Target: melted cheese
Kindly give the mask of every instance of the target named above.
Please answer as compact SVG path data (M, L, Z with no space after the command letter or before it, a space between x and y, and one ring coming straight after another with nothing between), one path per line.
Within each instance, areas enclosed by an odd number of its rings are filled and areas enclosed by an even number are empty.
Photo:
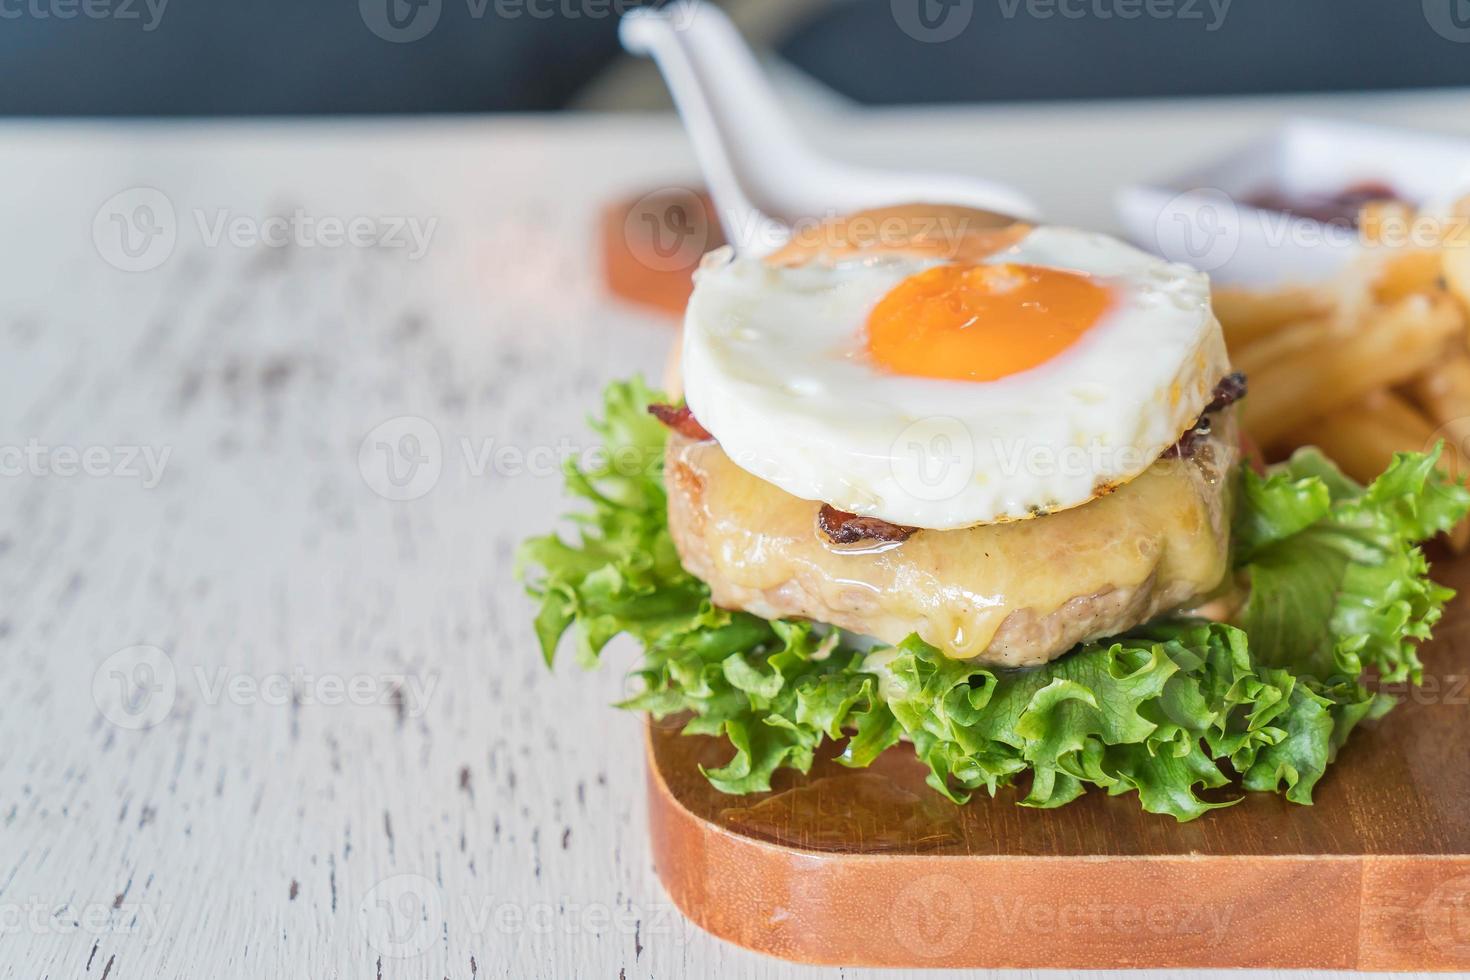
M833 545L816 527L818 504L793 496L737 467L717 444L676 441L670 451L671 526L687 567L710 584L717 604L767 617L800 615L896 644L913 632L952 656L1019 665L1049 661L1079 640L1120 631L1213 591L1226 572L1228 543L1224 476L1234 462L1233 424L1226 418L1195 460L1163 459L1114 492L1086 504L1034 520L941 531L921 530L904 543L848 547ZM1059 650L1017 650L984 656L1009 616L1021 612L1031 623L1064 610L1091 635L1070 637Z

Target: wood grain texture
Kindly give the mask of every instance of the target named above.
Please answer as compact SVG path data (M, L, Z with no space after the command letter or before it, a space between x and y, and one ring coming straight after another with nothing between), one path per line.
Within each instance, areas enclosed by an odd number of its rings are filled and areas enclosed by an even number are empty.
M712 938L682 918L657 883L648 846L641 719L611 710L633 649L615 642L600 673L541 665L510 555L521 536L553 526L567 507L554 469L524 456L588 445L584 419L608 378L660 370L668 324L607 300L598 277L597 214L608 201L694 174L694 164L672 120L582 119L240 123L0 124L0 448L168 448L163 477L151 488L110 455L108 475L12 472L0 478L0 977L135 980L218 978L784 978L916 976L910 973L795 968ZM1142 154L1162 170L1246 137L1303 103L1218 103L1207 132L1189 106L873 119L832 142L868 159L898 161L920 141L927 161L1020 181L1053 213L1084 224L1108 221L1108 193ZM311 217L439 219L422 257L394 247L252 246L205 240L222 213L258 222L302 210ZM173 252L151 271L123 272L100 257L92 229L104 201L140 185L165 193L177 221ZM387 470L359 464L363 443L385 420L423 418L440 438L441 475L420 498L397 501L379 495ZM121 671L136 712L117 714L117 668L149 663L125 651L141 643L166 654L173 681ZM1453 98L1361 103L1363 115L1433 124ZM1078 140L1092 147L1085 181L1068 161ZM378 433L396 457L408 430Z
M1100 962L1129 967L1249 967L1384 970L1468 970L1470 957L1470 595L1452 604L1425 656L1425 682L1393 714L1356 732L1306 808L1272 794L1245 794L1238 804L1186 824L1140 811L1135 797L1093 793L1055 811L1022 808L1013 789L954 808L925 785L926 770L907 745L895 746L867 770L848 770L833 760L838 746L829 742L809 775L781 772L769 793L730 798L713 789L699 771L724 765L731 750L718 739L680 736L677 719L648 726L650 820L656 865L671 896L697 923L743 946L803 962L898 966L1074 968ZM1463 590L1470 580L1470 558L1438 565L1438 576ZM879 896L884 910L859 931L852 921Z
M1461 590L1424 651L1424 686L1403 693L1399 710L1358 730L1317 789L1313 807L1298 807L1271 793L1246 793L1237 804L1186 824L1140 811L1134 797L1093 792L1057 811L1020 808L1014 788L954 808L925 785L926 770L907 745L894 746L866 770L848 770L834 760L840 746L827 742L811 774L780 773L771 792L723 796L699 772L725 764L731 750L717 739L679 735L679 718L648 726L648 793L654 860L670 896L703 927L740 945L798 961L909 966L1069 968L1104 962L1122 967L1252 967L1470 971L1470 591L1470 557L1439 562L1435 577ZM853 930L853 916L876 896L892 896L866 930Z

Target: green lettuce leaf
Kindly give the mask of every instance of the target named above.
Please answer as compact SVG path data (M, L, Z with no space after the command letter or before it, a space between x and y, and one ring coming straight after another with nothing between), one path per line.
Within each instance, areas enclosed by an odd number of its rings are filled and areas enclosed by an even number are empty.
M1401 455L1372 486L1358 487L1316 451L1303 451L1264 476L1242 473L1235 519L1236 574L1250 584L1250 595L1235 624L1166 619L1080 648L1041 668L1005 670L950 658L914 635L894 647L861 650L837 630L716 609L704 584L682 569L668 532L662 470L665 429L645 411L660 396L635 379L608 387L602 417L591 422L607 450L595 468L566 467L567 489L591 507L574 519L574 540L550 534L524 543L517 564L539 606L534 629L548 665L568 636L579 662L593 666L610 640L625 633L644 651L634 671L641 691L620 706L664 717L686 714L685 733L722 736L732 749L728 763L704 773L719 790L735 794L765 791L780 768L808 771L823 740L843 742L838 762L860 768L903 739L930 769L929 784L957 803L1016 784L1026 807L1061 807L1093 787L1114 795L1135 793L1143 809L1188 821L1234 801L1226 787L1279 793L1303 805L1355 725L1388 711L1394 703L1365 684L1370 671L1389 681L1419 681L1417 650L1452 593L1432 582L1417 542L1450 527L1470 510L1470 493L1435 472L1438 453Z
M1451 592L1428 579L1428 565L1416 543L1453 526L1465 514L1470 497L1465 488L1439 477L1434 470L1440 449L1427 454L1399 454L1387 471L1365 490L1346 478L1316 449L1303 449L1263 478L1250 471L1243 472L1235 536L1238 559L1249 575L1251 591L1239 621L1250 637L1253 660L1303 673L1327 683L1355 680L1370 667L1385 681L1419 683L1423 669L1414 649L1430 632Z

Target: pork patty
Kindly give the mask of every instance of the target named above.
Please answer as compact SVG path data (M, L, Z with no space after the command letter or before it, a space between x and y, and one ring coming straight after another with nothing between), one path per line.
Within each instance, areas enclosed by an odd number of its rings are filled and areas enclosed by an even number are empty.
M1165 612L1189 605L1216 589L1225 577L1228 555L1229 479L1237 455L1233 412L1223 411L1190 457L1161 459L1134 480L1081 506L1030 520L943 531L920 530L905 540L836 544L819 531L819 503L796 498L738 468L714 441L696 441L671 432L666 457L670 531L685 567L709 585L715 604L769 618L802 617L895 644L914 632L949 655L1013 668L1047 663L1081 642L1124 631Z

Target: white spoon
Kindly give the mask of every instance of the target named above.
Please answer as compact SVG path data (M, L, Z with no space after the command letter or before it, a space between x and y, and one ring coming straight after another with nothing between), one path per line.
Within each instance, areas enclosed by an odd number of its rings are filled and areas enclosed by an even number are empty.
M621 43L630 53L652 56L666 81L692 143L727 238L741 254L764 255L784 243L797 219L826 217L868 208L907 203L956 204L1035 221L1039 211L1027 197L1007 185L959 175L888 171L848 164L822 156L805 142L780 107L753 54L722 10L697 0L684 0L661 8L637 8L620 20Z

